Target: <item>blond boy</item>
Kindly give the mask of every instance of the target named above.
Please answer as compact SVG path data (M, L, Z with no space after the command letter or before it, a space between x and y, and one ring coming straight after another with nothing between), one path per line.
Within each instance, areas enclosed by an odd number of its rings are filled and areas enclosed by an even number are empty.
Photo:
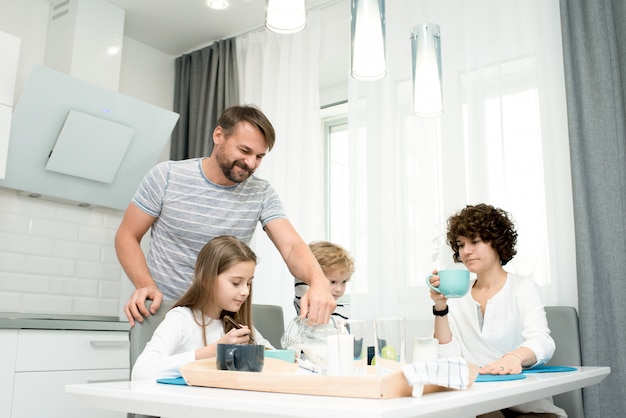
M337 300L344 295L347 283L351 278L354 271L354 261L348 251L338 245L325 241L316 241L309 244L310 249L320 265L326 277L330 282L333 297ZM295 279L295 287L294 306L298 315L300 314L300 299L305 294L308 289L308 285L301 281ZM332 315L336 319L348 319L349 315L348 309L349 308L338 302L335 310Z

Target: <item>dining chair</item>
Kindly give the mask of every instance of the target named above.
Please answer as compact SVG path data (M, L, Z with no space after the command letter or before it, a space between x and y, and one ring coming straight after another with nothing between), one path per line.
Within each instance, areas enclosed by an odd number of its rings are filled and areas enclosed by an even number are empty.
M577 311L574 307L564 306L546 306L545 309L549 328L556 345L556 348L553 356L547 365L564 366L582 366L580 344L579 327ZM581 389L571 391L553 396L554 403L565 410L570 418L584 418L582 391Z
M154 315L144 318L143 322L135 322L135 325L130 329L129 340L130 369L131 371L137 358L144 349L147 343L151 338L154 332L169 310L174 305L175 301L169 300L163 300L159 309ZM152 302L151 300L146 300L146 307L148 310Z
M282 348L280 340L284 332L284 317L282 307L278 305L258 304L252 304L252 315L254 326L261 334L266 339L277 349Z
M130 329L129 336L129 353L130 367L129 372L131 371L137 358L144 349L147 343L151 339L154 332L169 310L174 305L175 301L171 300L163 300L159 309L154 315L144 318L143 322L135 322L135 325ZM128 413L126 418L158 418L138 414ZM152 302L151 300L146 300L146 307L148 310Z

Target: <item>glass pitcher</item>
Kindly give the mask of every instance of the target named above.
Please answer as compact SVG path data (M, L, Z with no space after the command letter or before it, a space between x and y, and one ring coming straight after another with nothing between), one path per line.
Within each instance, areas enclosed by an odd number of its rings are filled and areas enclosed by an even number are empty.
M341 332L332 316L328 324L312 324L306 319L296 317L290 322L281 338L281 342L282 348L286 349L295 350L302 360L309 360L324 370L325 368L327 353L327 337L330 335L336 335Z

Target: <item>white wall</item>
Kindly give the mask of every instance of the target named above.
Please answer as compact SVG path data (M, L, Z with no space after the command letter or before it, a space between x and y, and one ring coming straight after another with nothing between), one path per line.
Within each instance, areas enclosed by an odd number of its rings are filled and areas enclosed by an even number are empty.
M53 315L122 316L120 300L125 301L131 285L124 275L115 255L113 237L124 213L104 208L81 208L65 202L36 200L7 189L0 189L0 311ZM174 58L126 37L124 39L119 93L171 110L173 101L174 79ZM1 0L0 5L0 30L20 38L21 42L15 98L18 99L32 67L44 62L49 3L44 0ZM169 143L164 149L162 160L169 156Z

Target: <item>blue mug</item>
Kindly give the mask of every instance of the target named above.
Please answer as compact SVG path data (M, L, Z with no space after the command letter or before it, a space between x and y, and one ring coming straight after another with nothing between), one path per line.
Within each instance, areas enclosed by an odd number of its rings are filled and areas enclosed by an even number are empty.
M447 298L459 298L465 295L469 291L470 285L470 278L469 271L461 269L452 269L448 270L441 270L437 272L436 276L439 276L440 282L439 286L435 287L430 283L430 279L436 275L429 275L426 279L426 284L434 291L444 295Z

